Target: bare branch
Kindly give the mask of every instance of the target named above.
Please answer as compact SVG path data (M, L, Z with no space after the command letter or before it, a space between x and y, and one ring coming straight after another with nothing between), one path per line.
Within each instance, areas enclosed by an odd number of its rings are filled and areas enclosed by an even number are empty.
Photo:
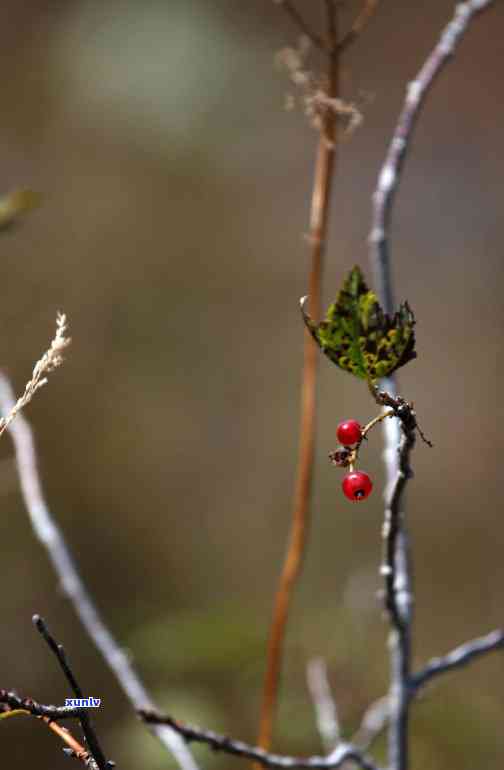
M43 705L30 698L20 698L15 692L0 689L0 721L20 715L34 716L43 722L65 742L69 748L65 749L85 764L91 770L101 770L93 755L82 746L74 737L68 729L58 724L55 720L74 718L81 719L84 709L66 706L60 707ZM109 770L116 765L110 760L105 766Z
M377 187L373 197L373 212L372 227L369 239L371 250L371 261L374 269L375 283L384 311L389 314L393 314L394 306L388 248L388 234L394 197L398 186L405 156L410 144L414 128L429 89L451 56L473 16L491 4L492 0L469 0L457 4L453 18L442 33L439 41L415 78L407 87L406 98L383 165L379 174Z
M409 680L410 698L418 697L423 687L439 676L465 666L477 660L487 654L504 648L504 629L497 629L484 636L473 639L459 646L444 656L433 658L418 672L410 676ZM360 726L352 738L352 743L364 751L368 750L372 742L388 723L390 710L389 696L384 696L371 705L365 713Z
M379 0L365 0L364 4L360 12L356 18L351 28L343 37L338 44L338 48L340 53L346 50L356 39L362 32L371 18L378 6Z
M386 506L383 526L384 556L381 570L385 583L385 605L389 613L392 626L398 630L410 622L409 615L412 601L409 588L409 578L407 560L403 549L397 546L406 544L398 540L403 530L403 526L401 505L403 492L412 472L410 465L410 455L415 443L415 431L413 427L405 431L403 425L403 432L399 447L399 467L388 505Z
M316 33L312 30L303 17L290 0L274 0L274 4L281 6L290 17L301 33L307 37L313 45L321 50L327 50L326 42Z
M68 661L66 654L62 645L57 643L50 633L43 619L38 615L33 615L33 621L37 629L44 639L55 656L74 694L78 698L82 698L83 694ZM91 753L97 764L100 770L108 770L115 765L113 762L108 762L101 747L87 710L84 708L80 710L79 717L83 733L85 737Z
M490 652L504 648L504 630L495 630L484 636L474 639L461 645L442 657L434 658L420 671L411 677L411 686L416 691L423 687L433 679L440 675L464 666L478 658Z
M423 668L418 672L410 676L409 680L410 698L418 697L423 687L439 676L472 663L487 654L504 648L504 630L497 629L484 636L476 638L465 643L443 656L434 658ZM390 712L389 697L385 696L379 699L368 708L364 715L360 726L352 737L352 744L357 746L362 751L367 751L376 737L382 732L388 722Z
M410 465L410 455L415 444L417 427L416 415L412 405L400 396L395 396L370 384L370 389L375 401L385 409L382 415L370 423L371 426L380 419L387 423L396 423L395 432L400 425L400 437L399 446L395 448L394 468L395 476L390 490L387 494L382 535L384 546L384 551L381 572L385 582L385 606L389 614L392 627L399 631L410 624L412 619L412 597L410 583L410 571L407 544L407 538L401 509L403 492L408 481L413 475ZM391 416L398 419L385 420L382 418ZM391 476L391 468L387 468Z
M338 31L336 3L335 0L323 0L325 1L329 46L329 51L332 55L336 54Z
M10 710L22 710L34 716L40 717L44 716L54 720L68 719L73 718L80 718L80 713L82 709L78 707L46 705L40 703L31 698L21 698L15 692L4 689L0 689L0 704L4 704L8 706ZM0 713L4 714L10 711L0 711Z
M370 705L364 714L359 728L354 734L352 738L352 743L357 746L363 751L367 751L373 742L385 728L389 719L390 709L388 696L384 696Z
M152 700L128 658L104 623L78 571L70 550L44 498L38 474L35 447L32 432L28 422L22 414L8 427L15 446L17 468L23 497L35 535L46 548L49 558L60 581L62 589L71 601L86 631L98 649L134 708L155 708ZM191 754L178 735L168 727L153 724L152 730L171 753L183 770L197 770L197 766ZM0 374L0 410L7 415L13 407L14 399L11 386L5 375Z
M324 747L328 752L335 747L340 739L341 735L336 703L331 692L325 661L321 658L314 658L307 664L307 683L315 710L318 729Z
M100 769L95 759L90 752L85 749L74 737L68 729L51 720L47 717L39 717L45 724L67 744L68 748L63 749L64 752L78 759L90 770L100 770ZM111 768L115 766L114 762L108 762L107 767Z
M351 761L365 770L378 770L374 762L365 756L354 746L348 743L341 743L327 757L313 756L305 758L273 754L264 750L213 732L184 724L169 716L150 711L140 710L140 715L146 722L169 725L188 741L195 741L205 743L215 750L252 760L266 767L275 768L310 768L314 770L327 770L341 766L346 761Z
M409 457L415 442L415 428L402 424L402 434L399 450L399 466L396 479L385 514L383 529L384 547L384 559L382 570L385 582L385 602L390 619L391 629L389 637L390 659L389 726L389 758L390 770L408 770L408 728L411 694L409 681L411 668L411 634L412 612L411 569L404 521L401 507L402 495L407 482L411 475Z
M411 652L410 648L411 606L410 568L406 534L399 506L402 492L409 473L409 454L414 442L414 435L403 430L398 467L397 449L397 420L385 420L384 424L385 442L385 458L387 481L385 497L387 502L384 530L386 556L384 566L387 605L392 628L389 642L391 666L389 748L389 770L408 770L408 729L409 709L412 693L410 678ZM473 16L490 4L492 0L467 0L456 5L454 16L443 32L439 41L414 80L408 86L405 101L383 165L379 174L377 187L373 197L373 212L371 232L369 238L370 256L375 278L375 286L384 311L391 316L394 310L394 301L388 244L393 201L399 182L405 155L410 144L414 127L430 87L451 55ZM392 397L396 397L397 391L394 379L390 378L381 384Z
M50 633L45 621L38 614L34 614L32 621L40 634L44 639L56 658L75 696L79 699L83 697L82 691L69 664L66 654L62 645L57 643L53 636Z

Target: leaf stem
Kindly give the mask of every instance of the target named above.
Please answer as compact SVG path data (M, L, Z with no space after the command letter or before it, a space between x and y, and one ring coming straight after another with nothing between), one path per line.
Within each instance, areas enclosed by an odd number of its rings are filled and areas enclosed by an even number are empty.
M362 430L362 438L365 438L368 432L376 425L386 418L394 416L394 409L389 410L381 413L370 421Z

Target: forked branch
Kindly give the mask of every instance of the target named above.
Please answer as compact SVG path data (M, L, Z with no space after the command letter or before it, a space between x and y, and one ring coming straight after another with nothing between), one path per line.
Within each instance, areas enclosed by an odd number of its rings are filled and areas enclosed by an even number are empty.
M61 720L73 718L81 719L82 708L69 707L65 706L61 707L41 704L31 698L20 698L15 692L0 689L0 721L16 717L21 715L34 716L46 725L69 747L63 750L78 758L89 770L101 770L101 769L92 753L81 745L68 729L59 724L56 720ZM114 767L112 760L101 766L110 769Z
M404 161L411 144L414 127L426 100L427 93L455 51L456 47L473 17L491 4L493 0L467 0L456 5L454 16L442 33L438 42L416 76L408 85L405 100L387 152L385 161L380 171L376 190L373 196L373 208L372 225L369 241L376 288L385 312L391 314L394 309L394 304L389 252L389 233L394 197L397 191Z
M29 697L21 698L16 692L4 689L0 689L0 705L8 706L8 710L5 710L0 707L0 713L3 714L16 710L24 711L33 716L39 717L43 716L53 720L58 720L80 718L80 713L82 709L78 707L64 706L44 705Z
M270 753L259 747L255 747L208 730L203 730L197 727L186 725L169 716L150 711L140 711L140 716L148 723L168 725L182 735L187 742L193 741L205 743L213 749L248 759L269 768L283 768L287 770L298 768L309 768L313 770L328 770L339 767L346 762L351 762L365 770L379 770L374 762L366 756L355 746L349 743L340 743L327 757L315 756L303 758Z
M313 30L311 28L301 13L297 9L295 5L289 0L274 0L275 4L281 6L286 13L291 19L300 32L307 37L314 46L321 50L326 51L327 49L327 44L325 40Z
M378 6L379 0L365 0L361 10L355 19L350 29L343 37L338 44L338 46L340 53L346 50L357 38L361 34L376 10Z
M34 533L46 550L63 591L70 600L85 630L114 674L120 686L134 708L154 708L154 703L132 665L126 653L119 645L105 624L77 569L72 553L45 500L38 473L35 446L32 431L28 422L21 413L8 427L14 443L17 468L22 494ZM182 770L197 770L197 765L181 737L168 727L152 725L152 731L172 754ZM0 410L4 415L10 413L15 403L13 392L9 382L5 375L0 374Z
M38 615L33 615L33 621L37 629L55 656L76 698L82 698L83 694L68 660L64 649L62 645L57 643L53 636L50 633L43 619ZM102 749L86 708L79 709L78 717L91 754L100 770L109 770L116 764L107 760Z
M403 430L398 461L397 450L399 439L396 420L386 420L384 424L385 436L385 458L387 478L386 499L387 503L384 526L385 548L384 572L386 603L391 623L391 631L389 644L391 660L391 681L389 697L389 770L407 770L409 764L408 753L408 735L409 709L414 691L411 673L411 569L408 548L408 540L400 505L401 495L409 475L409 456L414 440L414 433L408 439L408 430ZM429 89L451 55L473 16L491 4L491 0L468 0L457 4L453 18L442 33L439 41L413 81L408 86L405 100L382 168L379 174L377 187L373 197L373 212L371 233L369 239L376 288L384 311L391 316L395 307L392 283L389 250L389 232L394 196L397 190L404 160L410 145L414 127ZM393 399L397 396L395 381L389 378L382 386ZM431 672L448 670L447 661L440 668L430 668Z

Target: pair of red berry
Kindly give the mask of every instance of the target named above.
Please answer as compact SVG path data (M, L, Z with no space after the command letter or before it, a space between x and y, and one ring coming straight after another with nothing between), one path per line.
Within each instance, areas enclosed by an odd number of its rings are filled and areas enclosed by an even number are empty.
M373 484L368 474L362 471L351 470L344 477L342 483L343 492L347 498L353 501L361 501L367 498L372 490ZM337 438L346 449L361 442L363 437L361 425L355 420L346 420L338 425L337 432Z

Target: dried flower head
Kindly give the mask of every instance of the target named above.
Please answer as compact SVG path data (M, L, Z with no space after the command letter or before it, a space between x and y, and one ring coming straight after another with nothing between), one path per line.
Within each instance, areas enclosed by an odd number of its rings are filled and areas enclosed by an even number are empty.
M37 362L34 367L31 378L26 385L24 392L9 412L5 416L0 419L0 436L15 417L19 411L23 408L31 401L37 390L47 383L47 379L46 375L61 365L63 361L63 350L70 344L71 339L66 336L67 330L67 320L65 314L58 313L56 321L56 332L49 348Z
M276 63L287 72L290 80L297 90L297 97L290 92L287 96L285 104L287 109L291 110L296 104L300 105L313 126L320 130L329 111L333 112L342 127L342 137L349 137L362 122L363 116L356 103L346 101L340 98L330 98L327 94L327 77L318 75L310 70L307 66L307 61L312 46L310 41L305 35L299 39L297 47L286 47L277 52Z

